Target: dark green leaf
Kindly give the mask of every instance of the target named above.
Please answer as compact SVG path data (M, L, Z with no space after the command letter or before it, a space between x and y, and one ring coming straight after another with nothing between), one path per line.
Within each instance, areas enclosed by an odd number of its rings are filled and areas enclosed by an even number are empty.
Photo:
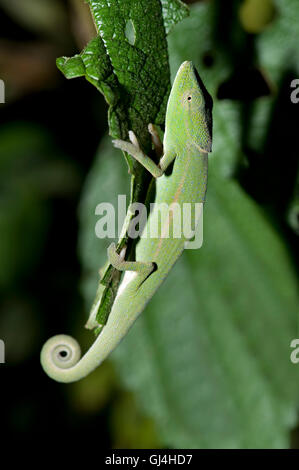
M161 0L164 23L165 28L167 35L174 25L175 25L185 18L189 15L189 10L187 6L182 1L178 0Z

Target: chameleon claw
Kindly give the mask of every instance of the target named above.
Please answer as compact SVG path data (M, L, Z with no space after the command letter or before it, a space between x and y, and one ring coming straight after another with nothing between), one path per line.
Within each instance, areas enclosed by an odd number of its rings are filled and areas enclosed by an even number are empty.
M152 144L153 144L156 154L159 157L161 157L163 153L163 145L160 138L156 128L151 122L149 125L148 123L148 130L151 135Z
M131 130L129 132L129 138L132 144L139 150L141 150L138 139L137 138L135 133Z

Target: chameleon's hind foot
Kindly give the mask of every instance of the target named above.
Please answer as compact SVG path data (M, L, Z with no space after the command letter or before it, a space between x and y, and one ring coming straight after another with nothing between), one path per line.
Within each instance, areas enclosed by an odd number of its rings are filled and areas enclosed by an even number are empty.
M148 277L155 269L156 266L155 263L148 262L134 261L125 261L123 255L116 252L116 247L113 242L108 248L107 252L109 261L112 266L117 269L121 271L134 271L144 276L144 278Z

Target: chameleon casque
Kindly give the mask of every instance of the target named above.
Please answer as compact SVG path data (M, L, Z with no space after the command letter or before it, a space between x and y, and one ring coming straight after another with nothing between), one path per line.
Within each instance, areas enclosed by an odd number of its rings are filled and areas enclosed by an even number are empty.
M168 273L181 254L187 240L183 234L180 238L172 237L174 220L171 209L175 205L204 203L206 194L208 171L208 154L212 149L212 100L192 63L186 60L180 67L176 75L170 94L167 106L164 138L163 143L164 153L158 165L143 153L134 134L130 133L131 143L115 139L114 145L129 154L141 163L154 177L156 184L155 204L168 203L169 211L164 219L160 221L160 236L156 238L140 238L136 246L136 261L126 261L124 250L119 254L116 252L115 245L111 244L108 249L108 259L115 268L125 273L120 284L107 322L102 331L90 348L81 359L80 347L76 340L69 336L59 335L50 338L45 344L41 352L41 363L46 373L55 380L61 382L74 382L86 376L104 361L122 339L166 277ZM149 214L144 231L156 216L155 209ZM169 234L168 239L162 235L167 230ZM198 220L193 220L195 226Z

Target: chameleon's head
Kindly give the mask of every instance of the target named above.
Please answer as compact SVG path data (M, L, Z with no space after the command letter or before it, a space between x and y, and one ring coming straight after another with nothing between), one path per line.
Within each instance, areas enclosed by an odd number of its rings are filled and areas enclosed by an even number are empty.
M170 95L168 103L167 118L171 121L166 123L166 129L169 125L179 129L190 139L189 141L202 151L207 152L211 152L212 148L212 109L213 103L212 98L206 89L196 69L190 61L184 61L180 67L175 78Z

